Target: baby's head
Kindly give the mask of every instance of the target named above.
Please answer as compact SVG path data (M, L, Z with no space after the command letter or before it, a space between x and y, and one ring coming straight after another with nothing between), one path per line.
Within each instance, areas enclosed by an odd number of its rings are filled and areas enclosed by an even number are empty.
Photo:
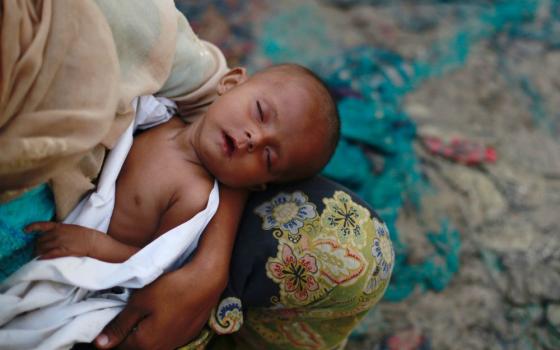
M265 69L249 77L244 68L234 68L222 78L217 88L218 98L209 107L195 138L199 157L204 165L220 182L233 187L259 187L267 183L291 181L311 176L319 172L329 160L335 149L339 135L340 123L335 102L323 82L311 71L301 66L293 64L282 64Z

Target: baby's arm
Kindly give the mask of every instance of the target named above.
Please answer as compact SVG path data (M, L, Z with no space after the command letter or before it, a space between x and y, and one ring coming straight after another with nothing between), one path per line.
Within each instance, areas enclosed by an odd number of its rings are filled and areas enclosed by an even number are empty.
M40 256L40 259L50 259L69 256L86 256L100 260L114 263L126 261L131 256L141 249L140 248L122 243L102 232L92 229L77 225L52 222L37 222L27 226L25 230L28 232L37 231L41 232L36 243L36 254Z
M229 265L238 226L247 196L247 192L220 186L220 202L218 210L205 230L192 260L179 269L165 274L148 286L135 292L121 313L108 324L96 341L97 348L108 349L117 346L124 349L152 349L156 345L162 348L177 348L194 338L208 320L211 310L216 305L223 290L227 284L229 272ZM103 345L99 342L103 338Z
M26 227L27 232L37 231L41 232L36 242L36 254L42 259L49 259L70 256L85 256L112 263L119 263L125 261L142 248L123 243L100 231L77 225L52 222L36 222ZM156 233L156 237L185 222L204 208L205 198L201 197L189 201L178 195L179 199L174 201L161 217L160 224Z
M69 256L86 256L107 262L116 263L124 262L142 248L123 243L102 232L92 229L77 225L52 222L36 222L25 227L27 232L37 231L41 232L36 244L36 253L42 259L50 259ZM158 237L173 228L187 221L205 207L212 184L210 181L201 180L196 184L200 186L186 187L180 189L175 193L173 201L169 204L169 208L162 214L155 237Z

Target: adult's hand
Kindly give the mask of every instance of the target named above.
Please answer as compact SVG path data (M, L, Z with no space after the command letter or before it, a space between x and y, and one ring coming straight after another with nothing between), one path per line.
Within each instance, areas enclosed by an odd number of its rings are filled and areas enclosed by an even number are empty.
M116 347L120 349L174 349L186 344L197 336L209 317L212 307L216 305L224 285L223 281L218 281L214 278L207 278L213 275L211 271L194 270L200 268L195 264L187 264L180 270L166 274L148 286L134 293L123 311L107 325L100 335L95 339L95 344L98 348L105 349Z

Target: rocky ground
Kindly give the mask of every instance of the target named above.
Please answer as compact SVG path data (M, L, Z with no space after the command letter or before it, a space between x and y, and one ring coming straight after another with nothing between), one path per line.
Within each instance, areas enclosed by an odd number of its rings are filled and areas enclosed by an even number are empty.
M385 336L383 344L388 348L413 348L424 337L424 346L436 349L560 349L560 237L558 228L560 223L560 146L558 139L560 88L560 50L552 50L542 41L517 40L498 48L494 40L482 40L474 46L465 65L438 78L431 79L406 97L405 107L419 127L419 137L434 134L443 138L456 135L495 147L498 157L497 163L473 167L457 164L430 154L418 144L417 151L422 161L422 168L434 190L432 194L425 196L421 211L403 211L397 226L419 256L431 254L417 228L435 225L441 217L448 217L461 234L462 244L460 255L461 267L449 286L441 292L420 292L400 303L383 303L370 315L372 332L364 340L351 342L349 349L375 348ZM544 102L542 119L537 119L530 97L512 82L511 76L517 74L528 76ZM395 6L363 7L350 10L362 21L375 24L374 18L381 17L390 27L392 17L382 13L395 11ZM422 46L425 36L406 33L389 44L395 49L408 53ZM428 16L438 5L417 6ZM504 55L514 73L504 72ZM374 26L361 32L366 34L377 31ZM383 324L382 330L375 330L377 324ZM373 40L384 40L371 33ZM373 16L369 22L363 19L369 15ZM434 35L438 28L428 30Z
M293 30L305 30L302 43L290 45L291 50L276 50L276 55L298 55L300 63L308 63L319 56L336 54L340 50L359 45L383 48L409 59L429 60L435 44L453 36L461 28L473 35L464 61L421 83L403 99L402 108L418 126L415 147L423 175L430 185L423 198L421 207L403 206L397 224L402 240L409 246L409 262L420 261L434 253L423 232L437 230L442 219L448 220L461 234L460 269L446 288L440 292L417 289L409 298L397 303L384 301L368 315L362 327L349 342L347 349L560 349L560 139L560 1L526 1L527 6L537 3L537 10L520 25L505 27L490 34L482 27L481 10L494 6L494 2L427 1L423 2L338 0L334 1L229 1L198 12L200 35L221 43L233 63L240 61L255 67L263 66L275 48L267 47L264 38L275 28L267 25L282 16L295 25L286 29L287 40L298 41ZM421 142L426 136L436 136L443 140L457 137L495 148L498 161L469 166L428 152ZM226 15L224 7L233 11Z

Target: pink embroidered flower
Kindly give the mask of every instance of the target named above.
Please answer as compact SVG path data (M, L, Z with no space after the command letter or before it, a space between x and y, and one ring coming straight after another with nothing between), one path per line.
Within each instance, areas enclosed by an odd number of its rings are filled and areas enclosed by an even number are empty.
M314 256L307 254L300 258L295 255L292 249L289 245L283 244L281 251L281 259L270 259L267 264L267 273L275 282L280 284L281 290L289 294L293 294L297 300L304 301L308 299L310 292L318 291L319 285L313 275L318 271L316 260Z

